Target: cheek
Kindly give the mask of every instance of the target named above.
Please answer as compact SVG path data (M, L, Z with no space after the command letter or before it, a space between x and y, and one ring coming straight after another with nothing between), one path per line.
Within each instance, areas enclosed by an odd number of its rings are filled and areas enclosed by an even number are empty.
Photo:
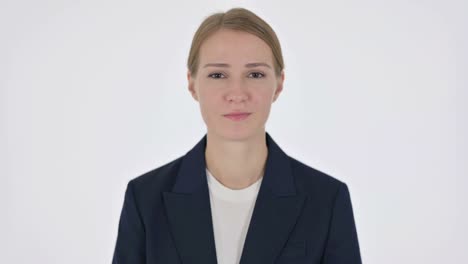
M271 106L273 99L273 90L269 88L265 88L267 89L259 89L257 93L256 92L252 98L252 100L256 106L257 105L260 109L267 109Z
M253 89L251 90L256 92L254 93L259 97L261 97L261 100L264 101L272 101L275 89L276 84L277 83L273 81L268 79L263 82L259 83L259 84L252 87Z
M210 89L202 89L204 90L200 90L200 96L199 100L201 108L204 109L215 109L219 103L219 95L217 95L212 89L210 92Z
M218 116L222 114L222 108L220 105L221 100L219 98L220 95L215 94L213 91L209 91L209 89L201 89L199 95L199 104L202 116L206 123L210 123L210 121L214 119Z

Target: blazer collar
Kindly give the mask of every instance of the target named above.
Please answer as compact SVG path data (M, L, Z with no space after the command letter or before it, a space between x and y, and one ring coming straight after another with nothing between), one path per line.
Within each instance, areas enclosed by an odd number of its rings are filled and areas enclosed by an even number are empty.
M279 147L269 134L268 132L265 132L265 136L268 152L263 181L266 186L277 196L284 196L295 195L296 193L290 165L289 158L285 152ZM184 156L181 166L179 170L175 184L172 190L175 193L185 193L187 194L197 192L202 186L207 184L206 173L206 166L205 153L207 138L206 133L201 140Z
M273 140L267 132L266 139L268 150L265 172L255 204L241 256L240 264L274 263L285 245L301 212L307 196L296 193L293 176L288 157ZM199 263L216 264L216 253L210 201L206 172L205 156L206 134L183 158L174 187L170 192L163 192L163 199L169 225L181 262L185 264L194 264ZM305 248L299 251L303 252Z

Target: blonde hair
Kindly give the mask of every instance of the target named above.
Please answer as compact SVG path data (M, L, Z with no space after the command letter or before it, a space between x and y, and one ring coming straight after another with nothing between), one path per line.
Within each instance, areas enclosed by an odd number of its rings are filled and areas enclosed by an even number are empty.
M224 13L222 12L212 14L203 21L197 30L193 38L187 62L187 66L193 77L196 76L198 69L200 48L203 42L210 36L217 31L223 29L228 29L242 31L255 35L264 41L272 49L274 67L275 73L278 78L281 74L281 72L284 68L284 63L280 44L276 34L269 24L252 12L244 8L233 8Z

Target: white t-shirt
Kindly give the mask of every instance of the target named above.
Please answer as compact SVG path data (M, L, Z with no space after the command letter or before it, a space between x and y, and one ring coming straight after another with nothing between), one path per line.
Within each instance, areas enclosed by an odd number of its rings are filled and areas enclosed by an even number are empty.
M221 183L206 169L208 183L210 196L211 209L216 250L217 260L217 264L238 264L240 259L246 236L256 199L261 183L263 176L254 183L244 189L234 190L225 186Z

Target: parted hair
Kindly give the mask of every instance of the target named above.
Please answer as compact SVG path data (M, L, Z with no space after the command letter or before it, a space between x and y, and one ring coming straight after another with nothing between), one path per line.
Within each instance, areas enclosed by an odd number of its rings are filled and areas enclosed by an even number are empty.
M268 23L251 11L244 8L233 8L225 12L219 12L211 15L204 19L195 33L191 45L187 62L187 66L193 77L196 76L198 70L200 47L205 40L214 33L222 29L228 29L242 31L255 35L264 41L271 49L273 56L274 69L277 77L281 76L281 72L284 68L284 63L280 43L275 32Z

